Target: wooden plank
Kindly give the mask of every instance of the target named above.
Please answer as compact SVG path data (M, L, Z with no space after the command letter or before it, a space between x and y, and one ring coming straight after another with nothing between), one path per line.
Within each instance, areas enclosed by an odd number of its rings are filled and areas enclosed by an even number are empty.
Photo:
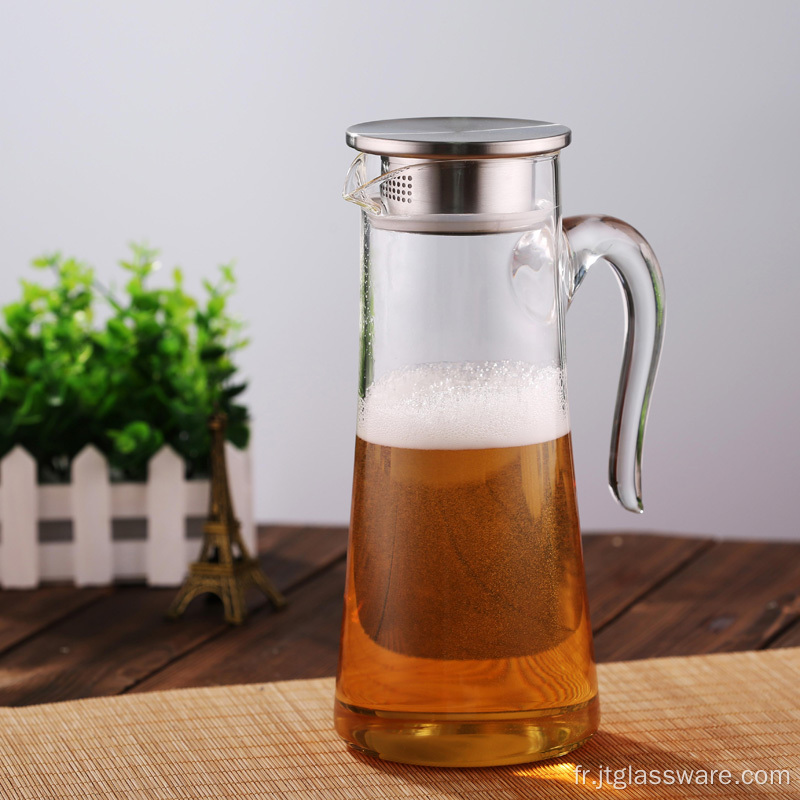
M336 669L344 577L343 567L325 574L299 592L292 608L281 616L255 619L246 628L215 640L184 657L136 687L135 691L315 677L333 675ZM705 541L671 537L600 534L586 537L584 548L593 617L604 622L614 618L657 582L681 567L708 545Z
M345 563L340 562L291 596L291 605L281 614L256 616L248 624L210 642L137 685L132 691L139 692L190 686L205 686L331 676L336 671L342 610Z
M77 589L71 586L58 586L26 591L0 591L0 654L34 635L63 618L109 594L111 589Z
M639 533L621 533L617 534L588 534L583 541L589 603L593 630L597 632L630 607L655 586L684 567L712 545L711 540Z
M230 635L231 630L222 620L221 606L198 600L191 605L182 619L176 622L167 621L163 616L176 590L138 587L118 587L105 599L56 624L0 657L0 705L22 705L119 693L131 687L177 658L218 636ZM261 558L265 569L283 591L288 591L344 558L346 538L340 529L311 529L281 528L265 533L262 540L275 548ZM254 619L270 616L264 597L256 594L249 599Z
M778 629L775 634L765 645L770 648L800 647L800 585L797 590L780 598L770 610L775 614L774 628Z
M800 584L800 543L719 542L709 549L599 632L594 641L598 661L623 660L662 656L758 649L774 638L798 616L798 603L787 602L787 598L796 598Z
M800 647L800 622L797 622L797 616L798 612L797 608L798 604L797 597L793 602L793 614L795 617L795 622L786 630L767 645L770 648L796 647Z
M21 704L76 697L181 686L333 675L337 655L344 567L328 568L344 556L345 529L300 529L290 526L260 530L261 547L271 550L264 567L285 591L305 583L301 591L290 592L291 607L279 615L257 611L244 629L228 629L219 622L219 608L196 601L185 620L173 625L162 622L162 614L172 593L140 589L119 590L92 614L81 614L21 647L16 659L0 659L0 673L16 677L4 686L0 677L0 703ZM590 601L595 628L613 628L649 599L648 591L656 595L701 559L711 544L703 540L635 534L588 535L584 545ZM714 585L712 577L701 582L705 593ZM52 662L43 676L42 664L48 664L47 649ZM262 599L256 598L256 609L264 608Z
M312 526L304 527L287 525L285 526L260 526L258 532L258 549L261 554L261 562L267 575L277 582L282 579L292 586L301 581L300 573L304 576L302 580L307 580L319 571L323 570L345 556L347 543L347 529L342 527L322 527Z

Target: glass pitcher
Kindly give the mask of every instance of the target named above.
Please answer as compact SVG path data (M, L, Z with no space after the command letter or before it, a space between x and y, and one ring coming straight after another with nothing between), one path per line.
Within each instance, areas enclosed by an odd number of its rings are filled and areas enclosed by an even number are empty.
M611 443L610 486L618 501L630 511L642 511L640 466L644 428L663 335L665 289L652 249L630 225L606 216L561 218L557 154L570 142L569 128L544 122L485 118L422 118L363 123L347 130L347 143L360 152L349 170L344 196L361 207L361 349L355 466L344 612L335 706L336 731L355 749L389 760L436 766L482 766L517 763L559 756L577 747L598 729L599 705L575 489L566 386L564 315L577 288L594 261L606 260L620 280L627 311L625 349Z

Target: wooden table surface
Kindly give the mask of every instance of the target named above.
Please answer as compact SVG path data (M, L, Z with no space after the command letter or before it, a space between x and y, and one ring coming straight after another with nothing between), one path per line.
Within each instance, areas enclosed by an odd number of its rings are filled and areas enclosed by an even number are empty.
M241 629L224 625L221 606L197 599L178 623L163 618L175 591L134 586L84 589L56 585L33 591L0 591L0 705L18 706L87 697L186 687L330 676L335 673L345 566L346 532L340 528L265 527L259 533L264 568L286 594L290 605L277 614L257 595L251 599L251 616ZM587 534L584 542L590 605L598 662L800 645L800 544L717 541L659 534Z

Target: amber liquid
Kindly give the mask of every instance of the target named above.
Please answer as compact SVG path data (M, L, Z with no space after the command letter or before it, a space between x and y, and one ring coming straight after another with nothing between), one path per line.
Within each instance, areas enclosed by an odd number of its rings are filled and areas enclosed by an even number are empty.
M528 446L465 450L421 450L375 445L357 437L353 505L335 715L337 732L354 747L389 760L440 766L483 766L524 762L561 755L578 746L596 731L599 716L596 681L575 493L570 436Z

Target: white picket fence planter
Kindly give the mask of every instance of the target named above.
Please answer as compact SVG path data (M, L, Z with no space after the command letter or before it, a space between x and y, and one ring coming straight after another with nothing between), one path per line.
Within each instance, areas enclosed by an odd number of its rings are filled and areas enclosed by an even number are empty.
M0 461L0 588L34 588L42 581L72 581L79 586L106 585L117 579L145 579L151 586L177 586L183 581L189 563L199 555L200 540L187 537L187 520L198 522L208 514L209 481L184 479L184 461L172 450L165 446L150 460L147 483L110 483L107 461L99 451L89 445L73 460L71 484L37 485L35 461L25 449L16 447ZM253 516L252 472L249 451L241 451L226 443L226 454L232 498L246 546L255 553L256 534ZM71 523L71 541L40 541L39 523ZM139 520L142 537L122 538L112 536L115 525L134 525Z

